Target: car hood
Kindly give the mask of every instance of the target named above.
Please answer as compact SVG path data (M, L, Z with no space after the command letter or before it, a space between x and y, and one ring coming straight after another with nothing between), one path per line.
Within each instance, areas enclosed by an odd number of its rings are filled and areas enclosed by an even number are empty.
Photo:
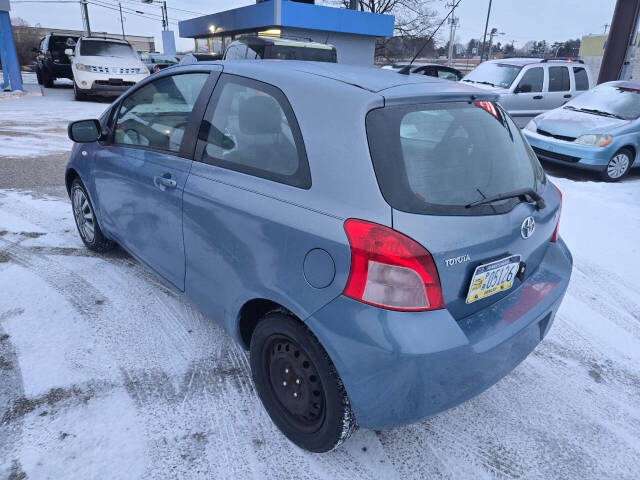
M88 65L108 67L131 68L138 68L145 67L141 60L133 57L129 58L102 56L79 56L74 58L74 63L79 63Z
M565 108L558 108L545 113L535 118L535 122L538 128L554 135L558 135L576 138L584 134L595 133L606 134L617 128L627 125L630 121L570 110Z
M472 82L473 81L465 81L464 79L460 82L477 88L491 91L492 93L503 94L509 93L509 89L504 88L502 87L498 87L490 85Z

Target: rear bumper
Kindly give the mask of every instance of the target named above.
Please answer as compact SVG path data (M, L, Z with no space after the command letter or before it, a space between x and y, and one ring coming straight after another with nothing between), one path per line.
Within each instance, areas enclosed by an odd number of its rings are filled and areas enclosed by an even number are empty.
M527 357L548 332L568 285L572 266L572 257L562 240L549 246L545 258L538 268L516 291L482 311L456 322L447 310L409 313L378 309L341 296L309 318L306 322L330 355L345 385L358 424L367 428L387 428L416 421L458 405L493 385Z
M539 159L557 164L573 166L582 169L600 171L604 170L609 161L619 146L610 145L604 148L579 145L573 143L546 137L530 131L524 130L523 132Z

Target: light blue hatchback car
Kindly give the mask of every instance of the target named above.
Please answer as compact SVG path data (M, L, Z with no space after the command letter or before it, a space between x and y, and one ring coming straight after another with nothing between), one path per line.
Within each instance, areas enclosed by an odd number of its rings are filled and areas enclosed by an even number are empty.
M640 166L639 154L640 150L640 84L624 81L615 81L601 84L560 107L537 116L526 125L524 133L539 158L545 161L596 171L605 181L618 181L628 174L632 166Z
M71 123L68 133L75 144L65 175L79 233L88 248L102 252L118 243L224 328L248 350L257 393L278 428L297 445L315 452L328 451L347 439L357 424L369 428L390 428L442 412L482 392L516 367L547 334L567 287L573 259L558 233L562 194L549 181L519 129L488 92L457 83L369 68L309 62L235 61L172 67L153 75L124 94L98 119Z

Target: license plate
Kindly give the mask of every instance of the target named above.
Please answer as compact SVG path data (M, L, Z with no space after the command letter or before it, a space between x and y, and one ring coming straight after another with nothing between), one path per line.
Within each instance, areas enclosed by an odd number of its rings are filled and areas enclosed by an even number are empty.
M469 304L500 292L508 290L512 287L519 268L521 259L520 255L514 255L512 256L476 267L470 285L466 301Z

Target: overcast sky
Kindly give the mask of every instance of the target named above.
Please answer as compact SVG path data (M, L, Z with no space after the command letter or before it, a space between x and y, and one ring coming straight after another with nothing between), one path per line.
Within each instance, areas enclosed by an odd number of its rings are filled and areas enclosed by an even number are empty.
M489 30L493 27L506 34L496 40L505 43L516 42L516 48L530 40L557 41L580 37L590 33L598 34L604 32L604 24L610 24L616 0L493 0ZM79 3L69 0L61 3L54 0L45 0L38 2L13 0L11 16L22 18L31 24L39 23L44 27L78 29L82 28ZM147 17L125 12L125 34L156 35L158 50L161 45L158 37L161 30L159 1L155 0L153 5L144 5L141 0L122 0L123 8L148 12ZM456 14L459 18L459 28L456 35L457 40L465 43L471 38L482 38L489 0L462 0ZM212 13L255 3L251 0L167 0L170 22L197 16L177 9L199 13ZM96 31L120 32L119 12L94 4L89 4L91 28ZM178 26L171 24L176 33L178 49L192 49L193 41L189 39L178 39ZM443 17L447 11L444 0L432 0L432 6ZM118 0L88 0L113 7L117 9ZM440 41L448 41L448 31L445 24L439 36Z

